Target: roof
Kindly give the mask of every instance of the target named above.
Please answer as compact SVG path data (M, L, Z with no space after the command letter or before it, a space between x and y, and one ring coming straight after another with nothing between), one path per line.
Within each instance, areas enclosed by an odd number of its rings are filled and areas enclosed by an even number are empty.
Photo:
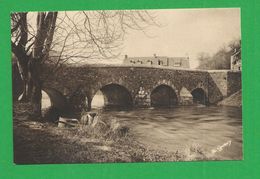
M155 59L162 59L177 60L181 60L188 59L188 57L171 57L163 56L159 56L153 57L155 56L152 56L148 57L128 57L126 58L131 60L132 59L146 60Z

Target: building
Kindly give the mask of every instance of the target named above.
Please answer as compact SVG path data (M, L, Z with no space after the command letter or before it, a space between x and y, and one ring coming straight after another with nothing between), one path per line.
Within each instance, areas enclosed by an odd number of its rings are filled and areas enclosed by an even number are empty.
M123 63L129 65L141 65L158 66L164 66L182 68L190 68L189 59L189 57L174 57L158 56L154 54L154 56L148 57L129 57L126 55Z
M233 70L242 71L242 67L241 52L241 48L238 49L236 48L235 47L233 55L231 57L231 68L230 66L231 70Z

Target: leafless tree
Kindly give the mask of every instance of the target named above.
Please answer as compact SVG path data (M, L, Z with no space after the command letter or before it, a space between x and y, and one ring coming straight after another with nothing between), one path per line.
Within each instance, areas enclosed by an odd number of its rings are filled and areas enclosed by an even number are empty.
M119 55L125 35L131 30L137 30L145 32L146 29L152 25L159 26L155 21L155 16L147 11L135 10L128 10L106 11L100 11L54 12L39 12L35 13L21 12L11 14L11 35L12 52L16 57L20 75L23 81L23 93L21 99L23 101L30 101L33 108L33 114L37 116L41 116L41 91L44 81L41 77L42 71L42 67L46 64L51 64L53 74L63 65L61 64L76 62L78 63L90 59L113 58Z
M197 60L198 60L200 64L202 64L210 60L210 58L211 58L209 54L205 52L200 52L198 55Z

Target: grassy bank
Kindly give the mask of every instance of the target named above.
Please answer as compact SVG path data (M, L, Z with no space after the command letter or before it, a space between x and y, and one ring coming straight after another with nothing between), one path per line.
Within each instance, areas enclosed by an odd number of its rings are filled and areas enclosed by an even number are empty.
M131 129L127 130L122 134L114 131L112 125L116 121L109 121L107 120L105 125L101 124L94 127L78 125L79 126L68 128L58 128L57 124L37 121L28 117L28 105L15 103L14 106L14 118L13 122L14 130L14 162L17 164L53 163L83 163L106 162L138 162L161 161L176 161L199 160L215 159L207 156L203 150L198 146L192 146L186 151L182 151L170 152L158 150L154 150L136 141L133 134L131 133ZM117 125L121 125L118 122Z

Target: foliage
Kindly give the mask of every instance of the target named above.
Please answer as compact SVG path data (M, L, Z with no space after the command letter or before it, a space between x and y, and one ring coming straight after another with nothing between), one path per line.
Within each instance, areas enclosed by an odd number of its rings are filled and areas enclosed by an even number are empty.
M197 60L199 61L199 66L196 68L199 69L211 70L218 69L230 69L230 63L231 57L235 50L236 50L240 49L241 45L240 39L235 39L228 44L228 46L224 46L221 48L212 56L204 52L200 53L198 56Z
M108 11L101 10L99 11L78 11L46 12L13 13L11 16L12 24L12 47L15 47L11 50L15 56L19 56L21 54L29 56L36 47L41 49L41 54L47 58L42 59L42 63L50 63L55 65L56 67L63 63L83 62L89 59L112 58L117 57L120 53L125 35L132 30L136 30L145 32L145 30L151 26L159 26L155 20L155 15L150 12L142 10L122 10ZM48 38L43 38L44 34L39 35L39 31L44 32ZM39 40L42 44L35 45ZM52 18L47 18L53 14ZM38 25L42 23L42 27ZM22 49L22 51L16 51Z
M91 58L97 59L101 57L106 58L114 58L119 54L125 34L129 32L129 29L134 30L139 30L143 31L151 25L159 25L154 22L154 17L146 11L136 10L116 11L88 11L66 12L40 12L24 13L20 12L11 14L11 34L12 54L16 57L17 63L23 84L23 93L20 101L30 101L33 108L33 114L37 116L41 116L41 90L44 85L44 78L48 77L41 75L43 70L48 69L48 74L52 75L65 63L78 62L87 60ZM53 64L47 66L44 64Z

